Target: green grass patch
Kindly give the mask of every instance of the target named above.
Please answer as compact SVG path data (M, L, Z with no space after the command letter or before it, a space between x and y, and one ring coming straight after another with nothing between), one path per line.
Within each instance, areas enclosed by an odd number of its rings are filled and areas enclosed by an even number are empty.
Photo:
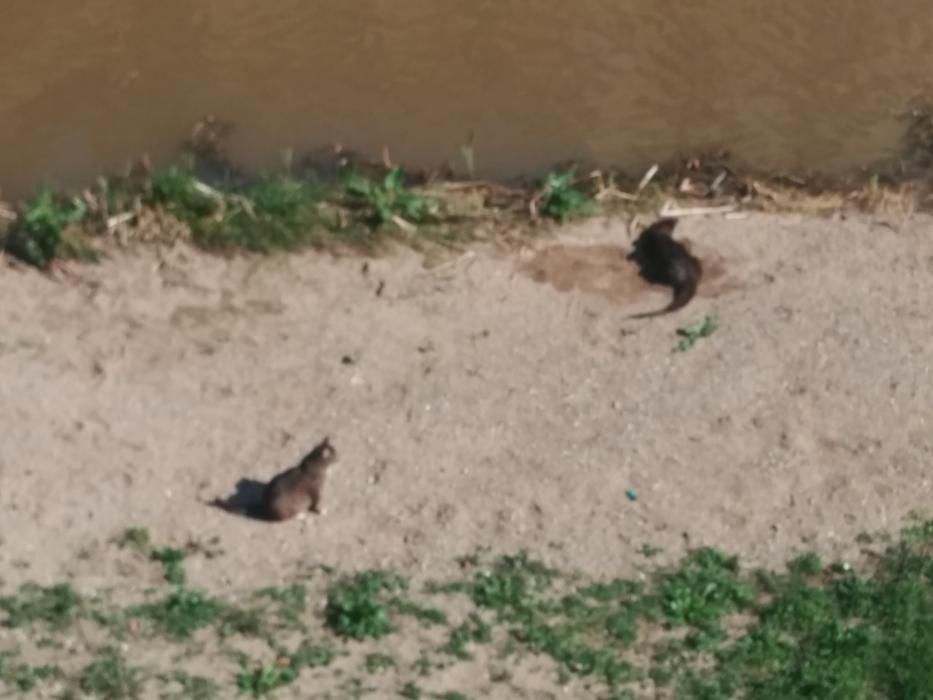
M306 629L304 618L307 612L307 591L304 585L295 584L290 586L278 588L274 587L263 589L257 592L257 597L271 600L277 604L279 619L288 627L298 629Z
M371 175L345 168L322 179L312 167L294 175L290 168L255 178L229 177L219 184L202 181L190 160L149 173L146 167L124 176L103 178L77 198L43 188L25 204L3 237L3 250L32 265L46 269L55 258L97 259L95 240L102 243L101 232L119 230L118 240L130 239L139 225L144 239L159 239L162 232L148 228L162 226L165 217L139 216L146 211L166 212L185 224L194 244L204 249L219 252L248 251L263 253L332 244L371 248L386 235L401 231L412 246L449 244L472 237L472 227L463 223L484 213L498 219L503 212L481 194L483 190L412 188L400 166ZM539 199L542 215L560 220L590 212L592 199L576 186L573 169L548 175L539 194L517 190L512 192L528 200ZM173 240L180 230L170 224L163 232Z
M410 600L395 597L390 603L392 610L402 615L407 615L416 619L425 625L446 625L448 622L447 614L442 610L436 607L420 605Z
M244 250L266 253L276 250L289 250L322 242L326 232L326 226L321 214L322 190L311 182L284 175L268 175L240 193L225 196L223 213L212 220L199 221L192 231L195 243L207 249L222 250Z
M261 697L296 680L298 676L298 671L290 665L280 666L276 664L255 666L251 668L244 666L240 671L237 677L237 687L242 692L248 693L255 697Z
M151 552L152 559L161 563L163 567L165 580L172 585L183 586L186 582L187 578L184 566L185 552L179 549L170 547L164 547Z
M137 698L142 691L143 685L141 669L130 665L120 651L115 648L106 648L97 659L85 667L80 676L79 683L80 689L85 693L96 698L103 698L107 700L120 700Z
M544 182L542 196L541 212L544 216L562 222L570 218L591 213L592 209L592 200L586 193L575 186L576 176L575 169L571 168L561 172L552 172L547 175Z
M408 682L399 690L399 696L405 700L421 700L424 696L424 691L413 682Z
M79 199L69 200L43 187L26 205L5 236L4 249L19 260L39 268L47 268L56 257L89 260L95 259L94 250L79 240L65 236L65 230L70 224L81 222L87 211Z
M147 555L151 552L152 546L150 533L146 528L138 527L129 527L114 540L119 548L131 548L140 553Z
M166 685L173 687L169 690L163 690L161 697L167 700L218 700L223 697L223 689L221 685L213 680L202 676L189 674L183 671L175 671L164 675L159 679Z
M690 349L701 339L711 336L718 328L718 319L714 316L706 316L703 320L689 325L683 328L678 329L677 334L682 337L672 352L685 352Z
M236 685L241 692L248 693L255 697L261 697L297 680L302 670L306 668L318 668L330 665L336 657L336 653L331 647L303 643L293 655L281 654L275 663L264 665L251 665L245 660L241 662L241 668L237 676Z
M621 640L627 643L634 640L636 613L618 606L615 595L622 588L616 584L599 587L588 585L581 589L584 593L560 593L556 586L562 577L554 570L520 552L520 555L499 558L490 568L481 570L475 575L470 588L471 597L478 607L494 611L499 622L506 623L512 638L532 651L550 656L567 672L587 676L597 676L612 688L632 676L632 667L619 657L613 645ZM462 626L453 632L444 651L460 658L468 658L466 643L472 641L488 641L490 632L479 616L473 616L470 624ZM610 602L604 606L593 602L593 598L602 598Z
M290 666L278 666L274 664L264 666L257 666L250 668L244 666L237 676L237 687L241 692L250 694L255 698L260 697L291 683L298 677L298 672Z
M646 692L686 699L783 698L933 698L933 679L927 659L933 655L933 525L918 521L855 567L839 562L826 565L815 553L805 552L775 571L745 571L738 558L710 548L695 549L675 565L648 570L639 580L616 579L595 580L549 567L525 553L471 562L469 573L430 587L430 606L411 600L407 579L389 571L375 570L344 576L324 572L321 580L263 589L248 597L250 608L172 583L154 602L125 609L97 599L82 599L68 586L25 586L0 599L0 620L27 649L83 652L71 642L96 620L107 645L91 663L70 664L70 673L38 663L24 652L0 654L0 689L27 694L40 692L59 682L93 698L136 698L150 679L159 681L159 696L176 699L272 695L311 669L342 697L374 692L365 682L394 688L397 697L444 697L419 686L438 671L488 658L495 662L484 670L494 682L516 682L510 665L535 654L554 662L532 666L552 677L534 682L558 688L574 677L595 698L639 697ZM240 669L224 678L189 676L178 666L198 654L223 654L241 661ZM162 651L154 658L172 658L168 668L135 668L148 644ZM238 650L244 643L263 654L261 664ZM323 612L313 602L321 592L327 596ZM452 678L475 670L469 667L450 671ZM229 634L249 635L249 640L228 638ZM210 628L217 636L195 635Z
M371 674L380 673L389 669L394 669L396 665L395 659L391 656L387 654L379 652L374 652L366 655L364 664L367 672Z
M346 202L364 222L377 229L389 225L398 226L400 219L404 224L415 225L434 220L437 206L430 198L413 192L405 186L403 172L397 167L390 170L381 180L377 181L356 172L347 172L342 179L342 184L345 191Z
M471 594L473 600L479 607L502 611L520 612L533 595L546 589L551 585L556 573L535 560L530 559L525 552L512 556L505 556L496 561L490 569L478 571L472 583Z
M71 625L83 611L83 600L70 584L64 583L45 587L30 583L22 585L16 595L0 596L0 609L5 615L0 624L6 627L16 628L41 623L53 629L62 629Z
M189 145L186 161L153 172L144 160L122 175L102 177L76 197L43 188L21 206L0 244L7 253L44 270L57 258L97 259L97 250L108 240L172 240L186 229L156 214L167 212L185 224L193 242L206 250L266 252L327 245L373 248L393 232L401 231L407 243L418 249L488 236L490 225L505 232L505 240L514 240L520 226L541 216L561 222L613 207L635 213L658 209L668 197L713 203L736 203L745 208L772 208L777 204L789 211L875 209L888 201L887 195L922 206L921 196L906 193L927 176L922 165L930 160L930 105L912 108L905 129L904 152L855 178L807 178L805 183L745 170L744 174L718 157L674 158L640 179L620 171L595 171L579 178L575 167L556 169L527 187L515 183L463 182L429 182L418 188L407 182L402 168L362 162L348 170L346 153L327 163L303 161L299 171L292 170L293 157L285 158L282 171L251 178L219 154L213 142L208 152ZM461 147L471 179L474 173L475 157L472 142ZM751 187L752 180L768 184L769 189ZM693 187L682 188L687 177Z
M12 654L0 653L0 683L20 692L25 693L33 690L46 681L63 677L61 669L56 666L48 665L34 666L17 661Z
M469 615L467 620L451 632L450 637L443 650L446 653L460 659L468 659L472 658L468 650L469 644L490 642L492 638L492 627L484 621L480 615L474 612Z
M331 664L337 658L337 653L333 647L319 644L312 644L308 642L304 642L291 657L291 664L297 668L316 668L325 667Z
M339 635L359 640L367 638L378 638L388 635L396 629L391 618L389 601L393 593L407 588L407 580L385 571L368 571L341 580L332 585L328 591L325 618L329 627Z
M247 637L270 638L272 631L276 626L266 610L255 608L245 608L229 604L223 604L221 613L215 618L218 633L224 638L236 635Z
M169 593L160 601L130 608L127 612L128 616L149 620L163 633L175 639L185 639L201 628L206 627L220 620L229 609L226 605L199 591L182 588L177 588Z
M163 207L181 220L196 227L200 221L216 215L223 204L222 197L200 183L194 175L192 170L189 166L175 165L155 173L152 177L150 185L152 202Z
M801 555L788 562L787 569L792 575L800 577L813 577L819 575L823 568L822 560L814 553L810 552Z
M713 549L705 548L693 552L676 570L662 576L658 593L661 609L667 623L672 626L685 625L695 628L696 632L705 637L722 638L723 632L719 623L724 615L746 609L754 603L754 591L750 585L739 578L737 557L729 557Z

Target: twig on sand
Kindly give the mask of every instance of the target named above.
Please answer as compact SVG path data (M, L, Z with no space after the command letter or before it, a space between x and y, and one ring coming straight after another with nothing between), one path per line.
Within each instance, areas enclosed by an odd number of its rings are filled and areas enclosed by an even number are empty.
M787 200L787 197L783 195L778 191L769 187L758 181L752 181L751 188L755 194L764 196L776 202Z
M608 199L619 199L627 201L638 201L638 193L633 194L620 190L616 185L613 175L610 173L607 179L603 177L603 173L599 170L594 170L590 175L590 179L596 182L596 192L593 196L594 200L601 202Z
M475 132L471 129L468 133L466 144L461 145L460 149L469 178L473 178L475 174Z
M665 218L676 218L690 216L696 216L720 214L725 214L733 212L737 209L736 205L728 205L709 207L702 207L682 208L669 206L669 203L665 203L658 215Z
M219 221L223 220L225 216L227 207L227 201L223 193L201 181L195 180L192 186L199 193L213 199L217 205L217 210L213 218Z
M223 196L221 192L200 181L196 180L192 185L195 190L204 195L215 199L222 200Z
M255 220L258 218L255 211L252 201L247 197L240 195L230 195L230 201L240 207L251 219Z
M659 168L658 164L654 164L648 169L642 178L638 185L637 190L639 192L643 190L652 180L658 172Z
M727 171L722 170L713 181L709 188L712 193L717 193L721 187L727 176Z
M597 201L601 201L612 198L613 199L621 199L627 201L638 201L638 196L620 190L613 186L609 186L600 190L594 197Z
M529 214L532 220L537 221L539 217L538 202L540 197L540 193L535 195L529 200L528 204L528 208Z
M125 212L109 217L106 221L106 227L108 232L111 232L118 227L130 221L136 217L136 212Z
M439 182L431 186L439 189L457 191L461 190L482 189L492 190L506 194L517 196L521 196L525 193L522 190L505 185L489 181L479 180L466 180L468 181L446 182Z
M414 233L417 229L417 227L400 216L398 215L393 215L392 220L400 229L409 234Z

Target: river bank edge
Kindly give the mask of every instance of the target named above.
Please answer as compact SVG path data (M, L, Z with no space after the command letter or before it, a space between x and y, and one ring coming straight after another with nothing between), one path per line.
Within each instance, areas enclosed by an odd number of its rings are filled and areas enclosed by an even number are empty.
M630 230L661 216L738 215L749 212L794 213L821 217L871 213L896 222L933 205L918 116L904 138L908 146L899 158L842 176L769 174L732 162L725 152L677 159L636 174L571 162L558 164L544 175L505 182L474 179L471 152L465 148L463 175L448 166L431 172L411 170L392 162L387 149L379 162L368 161L340 147L319 150L299 160L286 151L279 169L258 173L247 172L226 158L217 123L209 120L197 126L179 162L156 170L145 156L128 165L122 174L101 177L85 188L66 191L43 187L21 203L0 201L0 248L7 259L48 271L62 260L95 262L112 251L141 243L171 243L182 239L209 253L266 253L311 248L373 253L399 243L422 251L442 251L482 239L507 246L553 230L556 225L595 216L613 216L626 220Z

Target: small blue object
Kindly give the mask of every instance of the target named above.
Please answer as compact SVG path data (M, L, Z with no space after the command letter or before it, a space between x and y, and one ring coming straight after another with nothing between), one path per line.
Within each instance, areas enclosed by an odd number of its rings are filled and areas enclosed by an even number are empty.
M626 493L627 498L631 501L636 501L637 499L637 494L632 490L627 490Z

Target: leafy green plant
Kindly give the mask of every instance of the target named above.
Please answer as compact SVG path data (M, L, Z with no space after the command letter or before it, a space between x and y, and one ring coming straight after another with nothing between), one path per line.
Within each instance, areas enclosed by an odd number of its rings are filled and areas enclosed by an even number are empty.
M537 615L526 618L521 625L513 630L513 636L536 652L546 654L562 665L569 672L584 676L595 676L601 678L611 687L632 678L634 674L631 665L620 657L613 646L586 639L586 625L579 622L557 622L550 624L541 616L539 611Z
M120 651L115 648L108 648L103 651L102 655L83 670L80 679L80 687L82 691L96 697L108 700L119 700L136 698L142 690L141 669L129 665Z
M298 677L298 671L290 665L271 664L249 668L244 665L237 676L237 686L241 692L248 692L254 697L261 697L276 689L289 684Z
M306 643L305 641L291 657L291 664L297 668L315 668L328 666L333 662L337 655L334 649L328 646Z
M239 635L249 637L261 637L268 638L270 634L270 622L265 614L264 610L253 608L243 608L232 605L223 605L220 615L216 618L217 630L222 639L234 635Z
M267 175L241 193L226 195L223 216L200 224L192 229L196 244L209 249L242 249L258 252L292 249L320 241L322 224L319 212L321 192L313 183L286 175Z
M185 552L177 548L165 547L154 551L150 554L152 559L159 562L163 565L165 580L171 584L181 586L186 583L186 573L183 565L185 557Z
M151 192L154 203L160 204L180 219L192 225L215 214L220 206L220 201L217 196L212 196L197 180L189 167L173 166L153 174L151 182Z
M222 697L222 689L220 685L211 679L201 676L189 674L183 671L176 671L160 677L163 682L176 684L179 689L177 693L164 693L161 697L165 700L216 700Z
M466 621L453 630L449 639L443 650L446 653L461 659L468 659L472 657L466 648L469 643L488 643L492 637L490 625L483 620L477 613L471 613Z
M678 335L682 338L674 350L674 352L684 352L692 348L699 339L705 338L711 336L718 328L718 319L714 316L706 316L703 320L677 330Z
M444 611L434 607L422 606L412 601L399 598L395 598L390 603L392 609L397 613L414 617L422 623L426 625L442 625L447 624L447 616Z
M720 631L719 622L723 615L749 607L754 601L754 593L750 586L738 577L738 560L734 557L728 557L713 549L705 548L692 552L676 570L663 576L659 593L662 611L669 624L686 624L700 629L703 633L717 635Z
M399 692L400 697L406 700L420 700L423 696L423 692L414 682L408 682L403 686Z
M257 597L267 598L277 603L279 617L286 626L300 629L304 628L303 617L307 609L307 592L305 586L298 584L287 587L279 588L272 587L263 589L256 593Z
M433 215L434 203L428 198L413 192L405 187L403 172L397 167L389 171L380 183L358 173L350 172L343 178L343 186L352 204L362 211L365 219L368 223L377 228L393 223L399 225L399 219L408 224L416 224L428 221Z
M811 552L800 555L787 564L787 569L791 574L802 577L812 577L818 575L822 570L823 566L819 556Z
M171 637L181 639L189 637L197 630L215 622L227 611L227 606L201 592L180 587L170 592L167 597L159 602L134 607L127 610L130 616L148 619L157 625L160 629Z
M926 520L922 518L915 513L911 513L909 519L912 524L902 529L901 534L901 538L904 543L911 546L926 545L933 543L933 520Z
M28 664L14 661L12 654L0 653L0 684L7 684L24 693L32 690L42 683L53 678L59 678L63 675L59 667L46 665L40 666L32 666Z
M545 216L562 222L573 216L589 213L592 204L586 193L574 187L575 177L575 169L571 168L563 172L557 173L549 173L545 178L542 195L541 213Z
M86 209L79 199L69 201L55 194L49 188L43 188L27 204L24 210L14 223L5 238L4 249L19 260L39 268L47 268L56 257L73 257L81 259L91 259L95 256L90 248L74 240L69 241L63 238L63 232L69 224L80 222L84 218Z
M395 627L390 616L390 608L386 601L386 595L407 586L405 580L395 575L380 571L367 571L337 582L328 589L325 617L328 626L342 636L358 639L382 637L394 631Z
M336 656L332 648L305 643L291 656L283 655L273 664L250 667L243 661L237 677L237 685L241 692L251 693L255 697L259 697L296 680L303 668L314 668L328 666Z
M368 673L373 674L381 672L391 668L395 668L396 664L395 660L390 656L384 653L374 652L367 655L365 659L365 666Z
M121 548L130 547L142 554L146 554L150 552L151 548L151 539L149 531L145 528L139 527L128 527L120 536L116 538L116 544Z
M504 556L497 560L491 569L478 572L472 584L472 598L478 606L502 611L519 610L531 600L533 593L549 586L554 576L553 572L539 562L531 559L523 552L514 556Z
M252 202L256 214L279 218L291 222L299 218L302 211L310 205L315 206L319 200L319 193L312 187L311 183L286 175L267 175L261 179L248 190L246 194Z
M18 594L0 597L0 611L6 612L6 617L2 622L2 626L15 628L25 626L40 622L54 629L63 629L72 623L81 613L83 600L67 582L46 587L28 583L19 588Z

